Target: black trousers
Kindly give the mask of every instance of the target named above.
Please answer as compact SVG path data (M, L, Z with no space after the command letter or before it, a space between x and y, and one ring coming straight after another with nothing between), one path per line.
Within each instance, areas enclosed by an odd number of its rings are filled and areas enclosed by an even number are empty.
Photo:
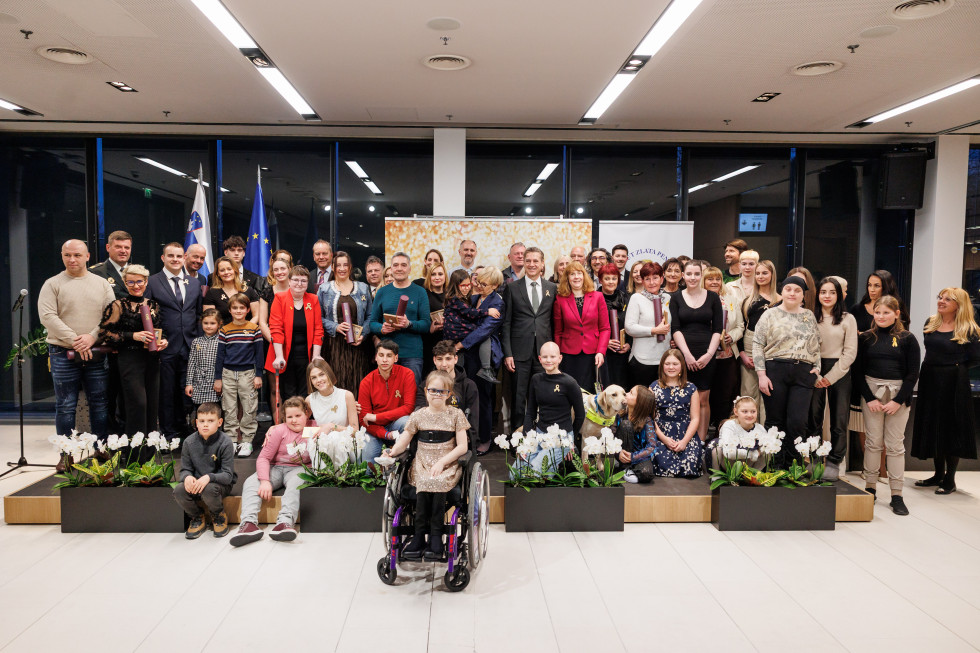
M595 360L595 354L588 354L584 353L574 354L563 354L559 367L561 371L571 376L578 384L581 389L591 393L595 392L596 373Z
M718 425L722 421L727 419L732 415L733 402L738 393L740 386L740 373L739 360L737 356L733 356L726 358L716 358L716 364L713 382L709 399L711 424Z
M170 356L161 356L159 360L159 412L160 430L169 439L185 435L187 431L187 416L191 408L190 400L183 392L186 380L187 362L187 352ZM128 396L124 391L124 401L128 402Z
M778 360L766 360L766 373L773 386L769 396L762 393L766 411L766 428L776 427L785 433L780 453L775 458L776 468L787 469L794 459L798 458L793 441L798 437L806 438L806 430L814 384L817 377L811 373L812 367L810 363L804 362L795 363Z
M106 394L108 407L107 418L108 434L121 434L125 432L125 410L118 366L118 357L111 354L108 358L108 372Z
M307 380L306 375L309 359L306 355L298 356L292 353L287 360L286 365L280 374L279 385L281 402L285 402L289 398L296 396L306 397L309 393L307 391Z
M474 381L478 391L479 413L479 419L478 424L471 424L478 438L479 443L487 443L491 441L493 436L492 431L495 413L495 400L496 384L492 384L477 375L481 368L478 345L464 351L464 364L467 377Z
M544 371L536 356L523 361L515 359L515 377L513 387L514 394L512 403L511 426L515 431L524 424L531 375Z
M125 434L131 436L138 432L148 433L157 429L157 421L161 382L161 367L159 355L140 348L120 350L115 356L120 380L120 387L125 408L124 429Z
M634 358L629 361L629 365L630 377L628 390L635 385L641 385L645 387L649 387L659 379L659 365L646 365L638 361Z
M614 384L623 387L627 392L631 388L628 355L607 350L605 357L605 362L599 371L600 375L600 379L604 387Z
M223 512L223 499L228 496L232 488L231 486L213 482L209 482L200 494L189 494L181 481L174 488L174 496L175 500L185 513L192 518L201 515L202 511L198 502L203 503L207 510L213 514Z
M825 408L829 400L830 431L832 448L827 460L838 465L844 460L847 446L847 426L849 418L851 387L852 383L850 371L846 375L828 388L814 388L810 409L807 432L808 436L816 435L822 438ZM839 359L823 358L821 362L821 375L826 375Z
M437 539L441 540L446 509L446 493L416 492L415 531L417 535L423 535L428 532L431 539Z

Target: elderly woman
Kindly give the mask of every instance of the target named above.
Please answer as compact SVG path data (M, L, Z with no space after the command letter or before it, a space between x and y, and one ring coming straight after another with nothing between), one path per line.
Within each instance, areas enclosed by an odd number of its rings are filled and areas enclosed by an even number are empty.
M477 427L478 441L478 453L482 455L489 450L492 439L492 426L495 402L496 384L480 375L481 367L480 346L489 339L491 348L491 367L495 373L499 369L503 356L500 340L501 318L489 315L461 341L456 346L458 350L463 350L465 355L465 367L467 376L475 382L478 391L480 411ZM504 301L495 289L503 283L502 271L493 266L486 266L478 273L474 282L471 300L474 307L481 310L497 309L499 316L504 313Z
M203 299L203 309L214 308L218 311L223 325L233 322L229 307L230 298L239 293L245 294L249 298L250 308L246 320L257 322L259 318L259 297L255 289L248 287L240 276L239 264L230 258L222 255L215 263L215 273L212 277L212 282Z
M365 337L370 334L369 320L372 302L372 298L366 283L351 280L352 260L346 251L339 251L334 255L332 279L320 286L317 296L321 309L321 315L324 333L325 348L339 387L352 391L358 388L363 377L370 371L373 358L370 349L364 345ZM349 330L355 330L353 341L349 342L347 336ZM351 318L350 326L345 318L344 305ZM361 334L356 334L355 325L362 327Z
M627 334L633 338L632 349L629 359L631 383L649 387L658 380L660 359L670 347L670 316L669 305L672 297L663 290L664 273L660 264L648 261L641 266L640 273L642 285L630 298L625 315L625 329ZM660 304L661 318L657 320L655 304L658 300Z
M560 369L574 378L581 388L594 391L597 370L603 365L610 337L609 315L601 292L596 291L583 266L576 262L571 262L566 269L565 275L559 283L553 309L554 337L562 355Z
M322 311L316 295L306 292L310 275L306 267L297 265L290 270L289 290L275 295L270 311L269 327L272 335L272 346L268 352L265 369L270 372L280 372L279 398L287 398L297 396L306 396L306 369L311 360L319 359L323 335Z
M156 335L160 325L160 305L154 300L143 297L150 273L143 265L129 264L122 271L122 278L128 295L113 302L105 309L100 327L99 340L115 350L111 356L116 357L125 412L125 434L130 435L140 432L147 433L157 429L159 393L159 352L167 347L167 341ZM141 311L143 305L148 309L154 330L145 329ZM150 349L151 345L155 345L155 352Z

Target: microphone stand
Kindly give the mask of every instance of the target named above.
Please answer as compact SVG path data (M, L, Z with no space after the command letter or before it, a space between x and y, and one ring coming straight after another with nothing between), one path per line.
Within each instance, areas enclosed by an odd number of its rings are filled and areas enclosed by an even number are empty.
M25 457L24 444L24 407L23 384L23 365L25 361L23 349L20 348L16 360L19 412L20 457L16 463L12 462L6 463L12 469L0 474L0 478L26 467L46 467L53 468L57 465L29 463ZM13 311L19 311L19 343L23 343L23 310L24 296L22 293L14 304Z

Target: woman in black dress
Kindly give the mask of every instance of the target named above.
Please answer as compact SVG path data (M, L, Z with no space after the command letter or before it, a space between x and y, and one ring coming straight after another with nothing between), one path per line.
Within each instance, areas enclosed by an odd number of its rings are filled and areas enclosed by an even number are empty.
M212 277L212 282L203 299L203 309L214 308L218 311L224 324L231 324L232 318L229 307L230 298L239 293L245 294L249 298L250 304L250 309L245 319L258 325L259 315L259 297L255 289L251 288L241 279L239 265L229 257L221 256L215 263L215 273Z
M155 300L143 298L150 272L142 265L130 264L121 271L128 296L114 301L105 309L100 327L99 340L114 349L119 372L125 413L125 434L131 436L138 432L148 433L157 429L159 390L159 352L167 347L167 341L162 338L156 341L156 351L150 351L149 346L156 337L155 330L160 328L160 306ZM144 304L148 307L154 331L145 329L140 310Z
M679 350L683 353L688 371L688 380L697 387L700 406L700 420L698 424L698 435L702 442L706 439L710 413L710 394L716 363L714 356L720 343L724 319L722 306L719 296L704 289L701 285L701 267L693 261L688 261L683 268L685 288L674 294L669 306L671 317L671 334Z
M911 453L915 458L935 460L935 475L914 484L919 487L938 486L936 494L946 495L955 491L955 471L960 458L977 459L974 418L968 369L980 363L980 329L974 319L973 308L966 291L960 288L944 288L938 295L937 312L927 320L924 330L925 357L921 369Z
M436 343L443 339L443 330L444 324L443 315L445 292L448 280L448 272L443 262L433 262L431 266L425 268L422 285L428 294L430 316L432 317L429 333L423 335L423 376L434 369L434 365L432 361L432 352ZM437 250L429 250L437 253Z
M625 389L628 385L629 373L628 365L630 348L632 339L624 334L625 344L621 344L620 335L625 328L625 313L629 300L629 296L625 290L621 290L619 272L615 265L610 263L600 268L601 291L606 304L606 308L610 315L610 324L612 328L612 313L616 312L618 329L611 332L605 359L605 364L600 370L601 383L605 386L612 384L619 385Z

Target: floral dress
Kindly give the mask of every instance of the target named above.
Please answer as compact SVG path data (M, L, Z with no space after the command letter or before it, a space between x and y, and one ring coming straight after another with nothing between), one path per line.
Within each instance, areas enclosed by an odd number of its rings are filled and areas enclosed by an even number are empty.
M656 424L666 437L679 441L683 439L691 420L691 401L697 386L689 382L683 387L660 387L659 383L654 383L651 387L656 400ZM658 439L654 451L654 460L657 475L667 477L699 477L702 473L703 447L702 443L695 433L684 450L679 452L672 451Z

